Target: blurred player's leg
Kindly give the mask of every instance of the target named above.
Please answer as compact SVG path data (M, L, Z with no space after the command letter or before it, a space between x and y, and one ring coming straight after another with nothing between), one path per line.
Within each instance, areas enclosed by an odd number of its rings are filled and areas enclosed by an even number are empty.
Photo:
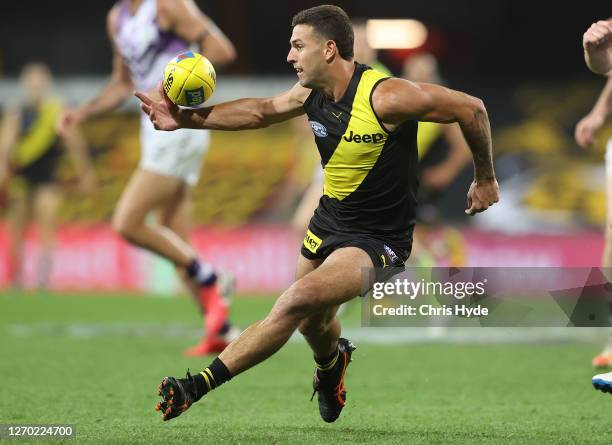
M171 261L199 286L199 300L204 302L205 310L212 310L213 317L207 325L209 329L206 335L215 338L227 318L227 306L223 301L216 273L210 265L199 260L195 251L181 236L168 227L158 224L146 224L145 219L149 212L169 206L173 203L179 203L188 196L189 186L180 178L163 175L144 170L138 169L133 175L118 204L113 219L113 227L120 235L133 244L163 256ZM211 351L201 351L206 353Z
M604 251L602 257L602 266L606 275L608 280L612 281L612 258L612 138L607 145L605 166L606 174L606 193L607 215L605 225L605 236ZM595 368L607 368L612 367L612 332L610 332L608 340L602 352L592 359L592 363ZM609 316L612 321L612 302L608 302L610 312Z
M130 242L165 257L179 267L187 268L196 256L195 251L175 233L163 226L146 224L145 219L148 214L174 198L181 193L181 189L187 187L183 181L177 178L162 175L138 169L132 176L118 203L113 216L113 229Z
M23 285L23 262L24 240L30 209L32 196L28 189L24 188L20 190L11 190L9 200L8 219L9 259L8 269L10 285L20 289Z
M187 350L186 354L190 356L204 355L213 352L221 352L237 335L236 330L229 322L229 294L232 289L221 285L221 298L215 298L217 294L206 293L200 292L200 286L189 277L185 268L176 266L177 273L185 286L193 296L199 307L204 318L204 334L200 343L194 347ZM176 233L185 243L190 243L192 205L191 200L192 188L188 186L179 189L175 198L171 199L164 203L159 212L159 223Z
M52 258L55 245L56 225L57 212L61 203L61 193L59 186L50 183L39 185L34 192L33 211L39 234L40 246L40 252L37 267L37 287L41 289L46 289L50 276L52 268Z
M607 373L595 375L592 379L592 383L594 388L605 393L612 393L612 371Z
M606 176L606 193L607 215L605 229L605 244L602 259L602 266L605 268L612 268L612 138L608 142L606 150L606 160L605 164ZM607 278L612 281L612 276Z

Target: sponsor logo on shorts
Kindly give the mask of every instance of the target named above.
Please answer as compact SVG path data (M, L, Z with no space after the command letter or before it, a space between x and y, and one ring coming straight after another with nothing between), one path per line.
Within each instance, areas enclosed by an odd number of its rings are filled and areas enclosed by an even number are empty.
M383 255L381 254L380 256L382 264L383 269L384 268L388 267L387 261L385 255Z
M322 124L316 121L309 121L309 123L312 129L314 134L318 137L326 137L328 136L328 132L325 126Z
M304 239L303 244L310 252L315 253L316 253L318 249L322 242L322 240L311 232L309 229L306 234Z
M373 143L375 144L382 141L384 139L384 135L381 133L366 134L362 135L356 134L351 130L349 135L344 135L343 139L348 142L362 143Z
M391 264L395 264L399 262L400 262L400 260L396 253L389 247L386 245L384 245L384 247L385 251L391 262Z

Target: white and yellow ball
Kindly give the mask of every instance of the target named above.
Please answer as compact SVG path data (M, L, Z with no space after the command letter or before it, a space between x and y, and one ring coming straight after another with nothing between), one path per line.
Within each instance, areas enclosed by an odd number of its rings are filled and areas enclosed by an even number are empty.
M170 61L165 68L164 76L163 87L170 100L177 105L185 107L197 107L201 105L211 97L216 87L216 75L214 67L208 59L200 54L191 51L189 52L181 53Z

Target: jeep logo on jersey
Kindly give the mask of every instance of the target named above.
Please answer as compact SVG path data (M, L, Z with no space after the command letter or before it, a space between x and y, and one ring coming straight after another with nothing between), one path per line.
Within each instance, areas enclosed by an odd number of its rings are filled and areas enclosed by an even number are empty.
M381 133L366 134L364 135L354 134L352 130L351 130L349 135L342 138L347 142L364 143L372 143L376 144L384 139L384 135Z
M325 126L318 122L314 121L309 121L309 122L314 134L318 137L326 137L328 136L328 132Z

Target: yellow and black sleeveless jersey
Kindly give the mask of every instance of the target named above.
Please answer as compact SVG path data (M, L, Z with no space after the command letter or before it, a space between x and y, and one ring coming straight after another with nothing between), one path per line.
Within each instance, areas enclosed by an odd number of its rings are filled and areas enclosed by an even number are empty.
M54 182L62 152L59 146L56 128L56 122L61 110L61 105L58 101L47 100L35 108L26 107L22 109L20 134L17 146L12 150L11 165L17 174L32 183Z
M336 103L320 90L313 90L304 104L322 161L324 172L324 186L323 195L311 221L310 236L319 232L372 237L388 241L404 249L411 241L416 214L417 170L417 121L408 121L389 133L374 111L372 104L372 94L377 85L390 77L365 65L355 64L355 70L344 96Z

